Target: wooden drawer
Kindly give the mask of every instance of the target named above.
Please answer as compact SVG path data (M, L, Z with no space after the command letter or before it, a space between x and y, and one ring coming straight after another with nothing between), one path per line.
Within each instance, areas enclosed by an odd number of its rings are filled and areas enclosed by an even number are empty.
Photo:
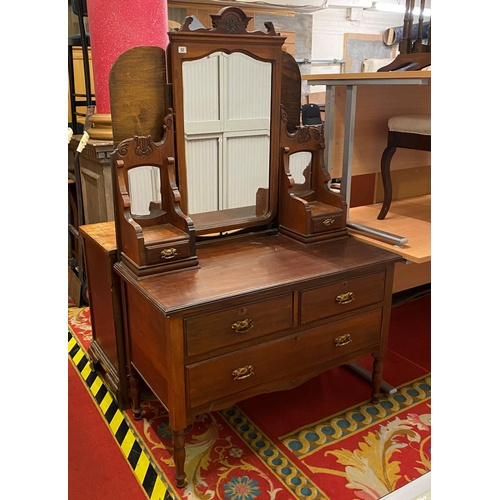
M332 230L342 228L342 221L343 212L339 210L338 213L330 214L312 218L312 233L318 233Z
M268 334L292 328L292 294L287 294L270 299L239 306L208 314L185 319L185 330L187 338L187 356L192 356L210 352L225 347L237 344L241 342L259 338Z
M246 390L262 385L264 391L266 383L285 378L290 381L305 374L319 372L329 367L349 361L353 353L378 345L380 338L382 315L381 309L346 320L307 330L295 336L289 336L284 339L273 341L207 361L187 366L187 374L189 405L192 409L215 400L237 394L235 400L244 399Z
M189 257L189 241L185 240L183 241L176 241L171 244L167 244L163 243L158 245L152 245L146 246L146 261L147 265L157 264L174 261L188 257Z
M385 279L385 270L377 273L367 275L351 279L312 289L304 290L300 292L300 323L304 324L360 308L369 305L380 302L384 299Z

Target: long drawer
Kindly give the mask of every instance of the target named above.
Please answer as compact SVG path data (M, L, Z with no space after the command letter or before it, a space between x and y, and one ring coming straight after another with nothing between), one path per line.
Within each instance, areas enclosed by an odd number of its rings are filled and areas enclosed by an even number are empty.
M271 333L287 330L291 328L293 319L292 310L292 293L269 299L237 306L213 313L187 318L184 326L187 338L187 355L192 356L210 352L246 341L260 338Z
M380 302L384 299L385 279L385 271L371 274L319 287L301 291L300 296L300 323L304 324L354 310L366 306Z
M334 366L336 359L340 360L352 353L377 345L380 340L382 308L353 318L304 331L299 334L226 355L210 360L187 366L187 373L189 405L192 409L215 400L243 392L256 386L264 385L271 381L286 378L291 379L315 370L316 367L328 365Z

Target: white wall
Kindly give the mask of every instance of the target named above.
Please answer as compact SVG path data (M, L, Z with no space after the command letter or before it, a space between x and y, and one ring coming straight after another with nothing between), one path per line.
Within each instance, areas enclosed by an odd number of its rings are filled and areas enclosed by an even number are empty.
M344 56L344 33L382 34L389 28L403 25L404 14L383 12L370 9L370 10L355 9L361 17L360 21L347 19L351 9L335 7L330 7L311 14L313 18L312 35L312 51L311 60L331 60L335 59L342 60ZM340 73L340 66L335 64L319 65L314 63L303 68L303 73ZM321 86L307 88L305 93L324 92L325 88ZM430 1L426 1L426 6L430 5Z
M358 21L352 21L347 19L348 9L338 8L329 8L313 13L312 59L343 59L343 53L344 33L383 34L387 28L402 26L403 22L403 14L384 13L368 10L361 11L362 20Z

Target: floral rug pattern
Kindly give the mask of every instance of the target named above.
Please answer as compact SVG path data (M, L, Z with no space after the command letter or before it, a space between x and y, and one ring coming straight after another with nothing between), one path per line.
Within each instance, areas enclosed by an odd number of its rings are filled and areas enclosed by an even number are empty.
M204 500L290 500L295 499L376 500L429 471L431 467L430 452L431 419L430 402L431 379L429 374L398 388L397 394L384 397L377 406L367 401L315 422L305 422L303 426L283 436L267 435L236 405L224 411L200 414L186 432L186 456L185 469L189 485L182 490L175 488L174 469L168 413L152 394L146 394L141 404L145 414L140 421L134 421L130 409L123 412L156 463L173 499ZM72 307L68 306L68 326L82 347L87 350L92 337L89 307Z

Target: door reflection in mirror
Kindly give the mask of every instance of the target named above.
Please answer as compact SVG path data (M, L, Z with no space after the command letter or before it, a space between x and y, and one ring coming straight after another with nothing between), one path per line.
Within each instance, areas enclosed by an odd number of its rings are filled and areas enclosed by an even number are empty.
M229 54L219 51L197 60L183 62L183 84L186 169L189 215L228 210L241 209L240 216L264 216L269 209L269 173L272 64L254 59L245 54L237 52Z
M311 189L311 168L312 152L302 151L291 154L289 158L289 170L296 184L292 187L292 192L299 192Z
M161 188L160 169L156 166L141 166L129 170L128 174L129 194L131 206L131 212L133 216L146 216L153 215L161 210Z

